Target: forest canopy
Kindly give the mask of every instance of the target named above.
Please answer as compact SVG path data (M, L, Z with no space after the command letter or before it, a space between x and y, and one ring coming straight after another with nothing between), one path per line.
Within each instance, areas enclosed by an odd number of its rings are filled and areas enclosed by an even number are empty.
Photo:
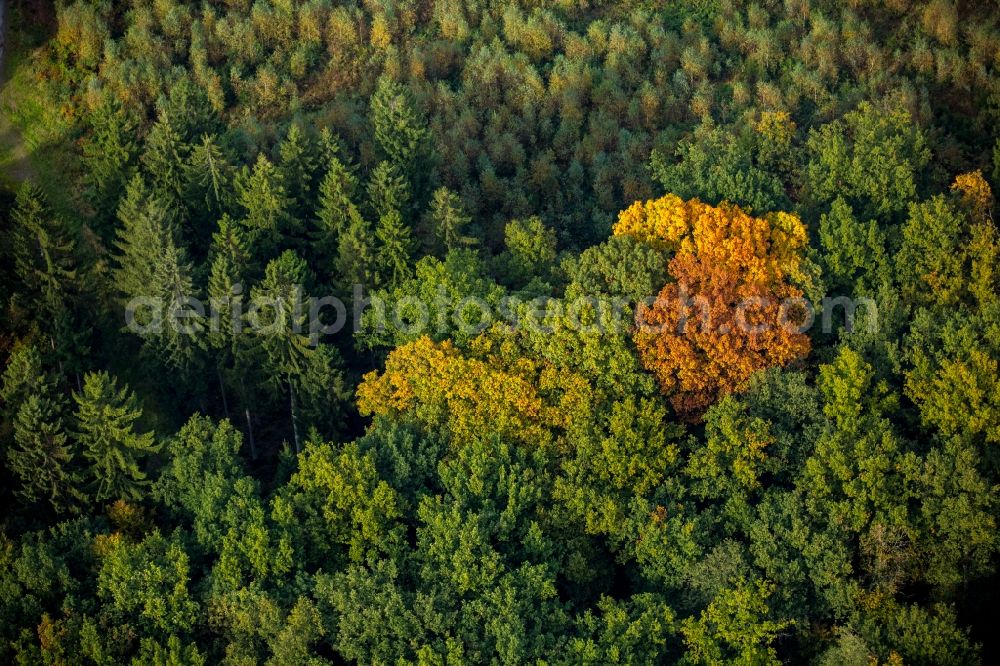
M972 664L1000 658L994 599L1000 589L1000 243L994 211L1000 159L1000 4L949 0L682 0L678 1L294 0L197 1L10 0L0 111L0 662L24 664L772 664Z

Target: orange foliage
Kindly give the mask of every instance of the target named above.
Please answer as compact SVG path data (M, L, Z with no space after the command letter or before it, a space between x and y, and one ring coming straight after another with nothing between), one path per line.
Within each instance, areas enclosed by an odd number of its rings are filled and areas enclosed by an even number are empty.
M758 370L787 363L809 353L810 338L797 330L804 317L802 292L788 281L801 277L806 231L796 216L779 212L763 218L752 217L733 205L710 206L697 200L685 202L672 195L642 207L653 219L643 220L634 206L624 213L615 228L615 234L626 233L663 247L675 246L678 250L669 265L669 273L676 281L665 286L653 304L638 308L634 338L644 366L656 375L662 389L682 417L695 422L720 396L744 389L751 375ZM675 229L689 229L683 237L675 238Z

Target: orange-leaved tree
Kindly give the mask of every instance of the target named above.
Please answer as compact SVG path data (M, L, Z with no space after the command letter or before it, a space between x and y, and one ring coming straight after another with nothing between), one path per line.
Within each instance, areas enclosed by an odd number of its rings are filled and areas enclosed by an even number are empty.
M802 330L808 314L802 292L794 283L806 281L804 251L807 241L805 228L796 216L780 212L757 218L726 202L714 207L696 200L684 201L671 194L658 200L635 204L621 214L613 231L674 253L667 270L675 281L667 284L652 303L643 304L637 309L634 339L644 366L655 375L677 412L687 420L698 421L706 409L723 395L744 389L751 375L758 370L788 363L809 353L810 341Z

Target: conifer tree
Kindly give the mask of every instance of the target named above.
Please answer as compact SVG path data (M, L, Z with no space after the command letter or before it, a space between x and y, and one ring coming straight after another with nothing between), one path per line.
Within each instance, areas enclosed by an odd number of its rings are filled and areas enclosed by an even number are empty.
M137 174L130 181L118 210L118 217L121 223L114 246L118 249L117 266L114 273L116 289L125 302L137 296L148 296L151 290L150 279L175 222L172 211L159 199L150 193L143 178Z
M20 407L14 421L14 434L15 446L8 451L8 461L11 471L20 479L21 485L14 492L17 497L27 504L42 500L48 501L57 513L75 511L85 498L79 488L81 481L80 473L74 469L74 457L71 446L68 441L60 405L41 393L30 393Z
M47 395L52 388L51 383L42 366L42 360L37 348L33 344L21 342L15 345L11 352L2 376L2 385L0 385L0 398L9 414L15 414L27 397L32 394Z
M474 244L475 240L463 234L464 229L471 221L471 217L465 213L459 196L446 188L442 187L436 190L432 198L429 216L438 252L445 252L458 247Z
M176 316L185 312L187 301L195 297L191 266L175 240L173 218L162 200L148 193L141 177L135 176L130 184L118 213L122 223L116 242L118 250L115 285L133 323L138 325L147 344L171 366L188 370L201 344L197 321ZM159 325L154 322L159 315Z
M13 239L13 250L15 271L25 288L42 299L50 309L73 288L76 275L73 240L67 232L66 224L51 214L40 189L32 184L24 184L18 189L12 219L14 224Z
M203 135L200 142L192 150L186 166L186 177L192 203L203 204L200 210L203 218L216 218L231 207L233 169L218 142L215 136Z
M84 181L88 188L87 198L95 210L97 221L95 227L103 237L107 238L112 227L110 223L121 195L134 170L137 147L134 140L136 129L133 119L113 98L108 98L88 116L93 133L83 147L85 170Z
M213 325L209 333L209 340L212 347L218 350L230 347L233 341L233 302L241 294L248 269L250 258L242 227L227 214L219 220L217 231L212 236L211 261L208 288L208 295L212 306L219 313L219 321L217 325Z
M417 202L424 202L430 177L429 171L432 165L430 135L426 123L418 114L404 87L384 74L379 80L371 101L371 116L376 139L384 155L395 168L410 179L410 186Z
M305 217L314 206L314 194L312 184L316 163L315 150L308 137L303 133L298 124L292 123L284 140L279 146L280 162L280 170L289 200L290 211L300 218Z
M410 189L406 182L400 175L398 169L388 162L384 161L378 164L371 174L367 189L369 206L374 219L379 219L394 210L401 216L405 216L408 211L411 195Z
M354 285L372 286L376 261L376 240L369 224L356 209L351 209L349 216L349 222L345 232L337 240L337 252L334 262L339 282L344 289L350 292Z
M75 312L79 289L75 252L75 243L63 220L55 216L49 208L41 191L35 185L25 184L18 191L12 216L14 222L12 245L15 273L22 284L17 296L29 299L22 305L36 305L41 324L48 337L48 346L58 361L61 372L73 372L77 367L77 360L87 353L87 329L80 322Z
M89 464L94 498L99 501L118 499L134 500L142 498L143 490L149 483L143 468L145 458L158 450L151 432L136 433L136 425L142 413L137 399L127 386L119 389L116 380L105 371L85 375L82 393L73 393L77 406L76 417L77 439L83 450L82 454Z
M185 142L173 123L173 119L165 112L161 111L145 140L142 163L149 177L153 192L173 209L182 210L185 205L185 186L186 180L185 168L190 148Z
M290 410L296 453L300 446L296 397L296 386L306 367L306 359L312 352L306 332L306 315L303 304L305 300L304 288L308 272L306 263L291 250L287 250L267 265L263 281L251 291L251 307L247 314L248 322L254 329L270 375L270 384L288 389Z
M357 191L357 179L338 157L331 156L328 169L320 185L319 192L319 208L317 212L317 216L321 233L324 238L336 238L347 229L352 209L356 209L354 201Z
M286 192L283 174L261 153L252 170L248 167L244 167L236 178L235 183L238 201L244 212L243 224L248 228L248 240L252 246L259 247L261 251L266 253L275 247L287 225L290 205Z
M411 274L411 257L413 242L410 230L403 222L400 214L396 211L390 210L379 219L375 234L379 244L377 254L377 281L384 286L396 286Z
M239 305L243 299L244 282L246 278L250 259L242 227L227 215L223 215L214 234L210 256L211 260L208 288L211 315L216 318L210 322L207 339L215 358L216 371L225 413L229 418L229 409L223 369L230 366L236 355L237 331L241 326Z

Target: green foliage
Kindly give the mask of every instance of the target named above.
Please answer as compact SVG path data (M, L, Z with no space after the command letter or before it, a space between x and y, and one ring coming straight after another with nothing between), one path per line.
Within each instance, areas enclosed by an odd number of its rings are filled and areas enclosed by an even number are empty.
M73 395L77 408L75 416L77 433L76 437L82 449L82 455L89 465L94 499L101 501L116 499L140 499L149 481L143 468L145 458L158 449L152 432L136 433L136 425L142 414L137 399L127 386L118 389L117 381L104 371L85 375L82 392Z
M405 224L398 210L390 209L379 217L375 230L377 244L375 283L391 287L397 287L411 275L411 258L414 245L410 228Z
M237 174L234 183L238 202L244 213L243 223L248 231L250 243L260 252L266 253L277 243L289 224L290 202L286 192L284 176L264 155L260 153L252 169L246 166Z
M841 120L837 120L810 131L807 147L810 156L806 172L807 186L812 197L820 201L829 201L841 195L863 216L884 218L901 212L918 194L922 171L931 158L923 134L904 109L887 110L864 102Z
M0 536L0 659L3 663L188 664L649 664L674 663L967 664L993 655L989 591L996 587L1000 496L1000 299L995 202L983 173L1000 180L995 3L757 2L335 2L159 0L153 3L61 2L36 17L33 3L9 3L6 81L0 92L0 162L5 182L38 182L0 191L1 470L7 511ZM670 332L677 377L693 385L717 374L710 360L724 357L743 379L724 399L706 394L700 422L683 427L636 350L637 303L712 278L708 297L722 303L735 284L723 264L746 259L734 276L750 286L784 275L815 307L817 319L788 365L752 373L761 338L716 330L691 354L692 331ZM384 327L376 303L354 302L340 331L317 331L308 296L384 299ZM821 331L823 297L873 298L877 315ZM762 238L753 220L701 205L698 234L690 234L681 198L655 200L658 191L739 205L772 228ZM189 318L202 294L212 303L205 318ZM480 306L492 310L493 324L480 327Z
M885 237L875 221L860 222L854 216L852 209L840 196L832 202L830 213L823 214L820 219L819 237L824 251L822 257L824 268L824 276L830 288L840 289L849 294L873 294L878 284L887 278L888 262L885 245Z
M755 145L758 141L762 143L768 139L755 134L745 138L733 134L710 123L703 123L686 139L677 146L673 161L658 151L652 151L651 172L666 193L676 194L685 199L697 198L714 205L724 201L734 203L751 213L787 209L788 202L780 175L768 169L768 162L774 162L777 158L766 160L756 154L761 149L780 150L780 146L764 145L759 148Z
M145 635L169 636L177 632L190 633L197 618L198 608L188 587L190 572L189 560L177 533L167 539L155 532L134 544L114 536L107 543L97 579L97 595L107 603L106 613L119 622L128 622L128 618L133 618Z
M428 334L434 340L452 339L459 344L466 344L482 330L481 319L483 306L496 310L505 291L487 276L486 269L477 252L466 249L456 249L448 252L443 261L429 255L416 263L414 276L406 279L392 289L382 289L372 294L372 299L379 299L384 305L380 307L373 306L364 313L361 330L355 336L358 342L368 347L396 347Z
M14 491L19 499L29 505L41 500L49 503L56 512L74 511L85 498L80 490L81 476L75 464L73 451L68 441L65 427L59 406L49 399L38 394L30 394L23 402L14 420L14 434L15 446L8 451L9 469L20 479L20 487Z
M556 264L556 236L554 230L548 227L537 217L532 217L525 220L513 220L506 225L504 234L506 250L499 258L500 270L510 283L521 284L526 283L534 276L545 279L553 275Z
M397 495L389 485L378 478L371 455L362 455L356 445L349 445L338 452L331 444L309 443L301 455L298 471L293 475L277 502L276 509L282 523L298 534L299 546L312 563L337 562L367 562L398 548L404 535L398 522L400 516Z
M459 247L475 244L476 239L463 234L472 218L465 213L463 205L458 195L444 187L434 191L429 212L429 219L435 241L436 250L446 252Z
M99 226L102 232L107 229L105 221L114 216L120 195L129 181L135 166L138 149L135 143L136 121L120 104L113 101L105 101L95 109L89 118L92 134L83 149L83 160L86 165L85 180L88 187L88 198L101 222Z
M187 199L199 202L199 207L194 209L196 214L207 217L218 217L232 208L232 195L233 167L215 136L202 135L200 143L195 144L188 157L186 177L189 191Z

